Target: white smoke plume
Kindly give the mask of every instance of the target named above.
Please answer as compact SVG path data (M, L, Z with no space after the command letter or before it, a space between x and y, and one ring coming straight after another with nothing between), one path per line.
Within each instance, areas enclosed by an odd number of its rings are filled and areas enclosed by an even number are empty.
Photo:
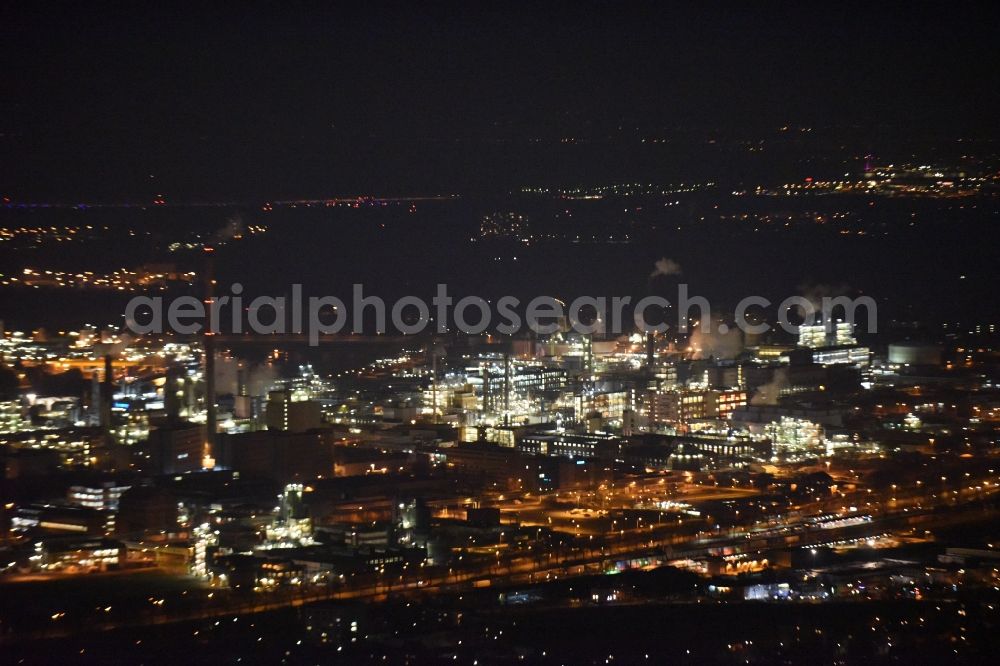
M666 257L662 257L654 263L654 269L650 275L650 279L660 276L670 276L682 274L682 269L679 263Z
M247 391L249 395L254 396L266 395L267 392L280 377L276 367L270 364L255 365L242 361L247 370ZM237 393L238 383L238 375L240 360L223 354L217 354L215 367L216 385L216 392L221 395Z
M94 344L93 348L96 356L101 357L108 355L115 357L120 356L128 347L132 341L132 336L125 332L118 334L117 341L112 342L110 336L110 332L102 331L101 334L102 341Z
M798 286L800 292L811 304L814 311L814 318L815 322L819 322L821 318L824 298L831 298L848 294L850 290L849 285L843 283L839 284L811 284L805 283ZM797 307L798 315L805 316L803 308Z
M722 320L713 316L710 323L706 327L699 324L693 328L689 340L689 348L692 354L692 358L699 359L707 358L726 359L733 359L743 351L744 346L742 332L736 327L723 325ZM719 329L724 326L724 331Z
M237 211L228 217L225 225L216 231L213 240L216 243L224 243L243 236L245 232L245 226L242 214Z
M771 381L758 387L750 402L751 405L777 405L782 390L788 387L787 369L783 368L779 368L774 371Z

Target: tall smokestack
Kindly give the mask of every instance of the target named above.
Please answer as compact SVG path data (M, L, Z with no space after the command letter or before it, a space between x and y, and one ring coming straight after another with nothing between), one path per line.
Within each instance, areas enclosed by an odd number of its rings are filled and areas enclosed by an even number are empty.
M655 348L654 333L650 330L647 334L646 347L646 361L647 367L652 368L654 365Z
M179 389L177 380L178 368L172 365L167 368L166 380L164 388L164 404L168 422L172 424L177 423L180 419L180 398L178 395Z
M102 385L100 373L96 369L92 372L91 379L91 391L89 407L89 421L90 425L100 425L100 421L102 416L102 407L103 403L102 394Z
M241 419L247 419L252 417L252 404L249 395L248 377L249 371L244 363L239 361L237 371L237 393L234 399L234 408L233 413L236 418Z
M204 349L204 367L206 386L206 434L205 457L212 456L215 448L215 444L217 424L216 403L214 333L209 325L204 327L203 345ZM204 286L204 300L209 323L215 322L211 315L214 301L214 265L213 258L214 247L205 247Z
M247 377L247 370L244 364L241 361L238 365L237 374L237 396L248 396Z
M437 424L437 357L436 350L432 350L432 422Z
M510 375L511 367L510 356L509 352L504 352L504 374L503 378L504 384L504 424L509 425L510 409L511 377Z
M110 354L104 355L104 372L101 390L100 419L100 425L104 438L110 442L111 416L111 412L113 392L113 360Z

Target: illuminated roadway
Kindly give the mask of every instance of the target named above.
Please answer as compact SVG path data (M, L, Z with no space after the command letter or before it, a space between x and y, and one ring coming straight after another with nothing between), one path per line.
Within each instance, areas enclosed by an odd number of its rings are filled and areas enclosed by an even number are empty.
M413 574L370 577L362 583L315 589L307 587L244 596L228 595L206 606L173 610L162 606L150 613L136 613L128 619L87 622L86 631L105 630L250 614L332 600L364 599L378 602L390 594L417 591L457 592L472 587L517 585L604 572L615 562L655 558L654 566L669 560L825 544L869 538L902 530L916 531L1000 517L1000 511L985 501L994 499L1000 489L997 483L969 481L974 484L957 491L933 492L925 488L887 501L890 507L881 512L801 516L782 525L767 524L719 529L713 534L704 530L697 535L669 534L670 525L651 525L649 529L627 530L580 545L560 548L537 555L497 553L496 560L478 561L474 567L444 571L441 567L417 567ZM72 635L72 629L53 626L28 635L20 634L17 639ZM816 508L870 496L865 490L845 496L816 503Z

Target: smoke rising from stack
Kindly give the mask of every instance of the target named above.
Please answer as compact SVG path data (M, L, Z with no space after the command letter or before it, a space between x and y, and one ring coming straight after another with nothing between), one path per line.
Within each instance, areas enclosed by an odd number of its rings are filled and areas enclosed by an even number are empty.
M695 359L713 358L720 359L733 359L743 351L744 346L742 332L736 327L726 326L725 333L719 331L723 321L713 315L708 325L700 325L693 328L689 340L689 346Z
M223 244L229 241L242 236L245 232L245 224L241 213L237 211L232 214L226 221L225 225L216 231L212 240L213 244Z
M679 275L682 273L682 269L679 263L667 257L663 257L655 261L654 268L649 277L653 279L660 276L670 276Z
M100 342L93 345L94 355L103 356L110 356L115 359L120 356L132 342L133 337L125 332L118 334L119 341L114 343L110 342Z
M784 368L777 368L770 382L759 386L750 401L750 405L777 405L782 390L789 386L789 382L787 376L787 370Z
M813 309L814 315L814 322L819 322L823 308L823 299L847 295L850 290L850 286L844 283L836 284L814 284L802 283L798 288L802 296L806 298L810 303ZM802 307L796 307L798 314L804 317L806 313L802 311Z
M216 389L219 394L238 394L239 385L240 363L244 364L243 371L246 377L246 385L247 395L254 396L266 395L267 391L279 378L279 373L275 367L267 364L251 366L248 367L246 362L226 355L216 354L215 371Z

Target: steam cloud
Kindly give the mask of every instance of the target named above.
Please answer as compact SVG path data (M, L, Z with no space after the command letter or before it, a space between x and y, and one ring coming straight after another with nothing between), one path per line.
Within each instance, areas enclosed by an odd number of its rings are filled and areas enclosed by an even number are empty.
M240 361L233 357L217 354L215 367L216 389L219 394L236 394L238 386L238 371ZM279 377L277 369L270 364L258 365L247 365L247 390L249 395L254 396L265 395Z
M831 285L827 284L801 284L798 288L801 293L811 304L815 313L815 319L818 320L822 312L823 302L823 298L831 298L845 295L850 291L850 287L845 283ZM798 305L796 308L800 316L806 315Z
M108 342L101 342L94 345L95 354L100 357L108 355L115 357L120 356L131 343L133 337L124 332L119 335L119 341L114 343Z
M693 354L693 358L700 358L733 359L743 351L743 341L742 332L736 327L728 327L724 333L719 331L722 320L713 316L709 325L705 326L700 325L694 328L689 339L689 346Z
M679 263L671 259L663 257L654 263L654 269L650 275L650 279L660 276L667 276L678 275L682 273L682 269Z
M242 214L239 212L234 212L227 220L224 226L217 230L214 236L213 241L217 243L224 243L242 236L245 231L245 226Z
M777 368L770 382L760 385L750 401L750 405L777 405L781 391L789 386L787 375L787 370L784 368Z

